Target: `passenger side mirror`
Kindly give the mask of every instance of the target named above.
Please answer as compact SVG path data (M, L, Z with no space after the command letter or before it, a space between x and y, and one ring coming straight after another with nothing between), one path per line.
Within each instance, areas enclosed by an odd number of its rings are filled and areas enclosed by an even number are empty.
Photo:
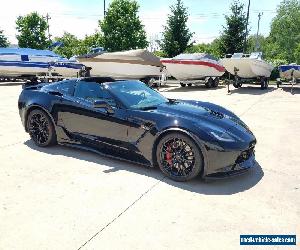
M109 105L106 101L98 100L96 101L94 101L94 108L102 108L106 110L108 114L114 114L114 111L111 105Z

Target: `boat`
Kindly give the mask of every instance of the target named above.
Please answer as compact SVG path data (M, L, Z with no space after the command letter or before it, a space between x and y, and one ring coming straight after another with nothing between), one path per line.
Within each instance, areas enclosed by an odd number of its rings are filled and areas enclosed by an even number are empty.
M225 73L225 69L219 62L216 58L209 54L203 53L195 53L191 54L181 54L173 58L167 58L161 59L162 64L166 67L167 72L172 76L179 80L182 87L186 87L186 83L181 81L188 81L187 85L198 84L197 80L204 80L205 85L208 87L217 87L219 83L219 78Z
M293 63L289 65L283 65L279 66L280 77L283 79L289 80L296 79L300 79L300 65L295 64L297 63Z
M236 75L241 78L259 78L263 77L265 78L269 78L274 67L273 66L262 59L262 52L254 52L249 55L241 53L235 53L231 56L230 54L229 57L221 59L222 64L226 69L229 72L233 75Z
M75 61L70 61L67 59L60 56L49 50L39 50L27 48L0 48L0 76L5 77L25 77L42 75L49 74L65 77L73 77L77 76L80 71L84 69L85 66Z
M153 78L160 77L163 65L161 64L160 59L153 54L146 50L142 49L133 50L118 52L109 52L101 51L97 53L92 53L75 57L79 62L91 68L90 73L91 76L100 76L111 77L115 79L135 79L144 80Z
M168 59L168 58L161 59L162 64L165 66L169 74L176 78L178 80L197 80L204 79L207 77L218 77L222 76L225 72L225 68L220 64L216 58L211 55L204 53L195 53L191 54L181 54L173 58Z

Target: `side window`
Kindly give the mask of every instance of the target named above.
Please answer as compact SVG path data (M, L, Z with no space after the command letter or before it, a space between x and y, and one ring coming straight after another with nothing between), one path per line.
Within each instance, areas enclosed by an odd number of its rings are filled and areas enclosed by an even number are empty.
M66 82L59 83L57 86L57 91L58 91L64 95L69 96L73 96L74 91L74 87L75 83L72 81L64 81Z
M77 83L75 91L74 96L78 98L89 102L92 103L97 100L103 100L110 104L111 106L116 107L116 103L114 99L107 90L105 90L102 85L96 82L89 82L79 81Z

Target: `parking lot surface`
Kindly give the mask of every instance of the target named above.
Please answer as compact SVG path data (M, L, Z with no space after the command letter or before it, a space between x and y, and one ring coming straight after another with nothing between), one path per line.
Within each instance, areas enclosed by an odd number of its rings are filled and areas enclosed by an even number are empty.
M228 94L225 87L209 90L203 87L182 88L175 84L159 89L166 96L172 98L191 99L214 102L231 110L241 117L249 126L257 137L256 157L257 166L245 175L229 179L208 182L198 179L185 183L177 183L163 177L159 170L111 159L92 153L60 146L48 148L39 148L34 145L22 127L17 108L17 100L22 87L17 84L0 83L0 230L0 249L167 249L255 249L251 247L239 247L239 236L243 234L296 234L300 237L300 150L300 89L295 89L292 95L289 88L277 89L271 86L268 90L261 90L257 87L248 86L235 90ZM285 246L277 249L287 249Z

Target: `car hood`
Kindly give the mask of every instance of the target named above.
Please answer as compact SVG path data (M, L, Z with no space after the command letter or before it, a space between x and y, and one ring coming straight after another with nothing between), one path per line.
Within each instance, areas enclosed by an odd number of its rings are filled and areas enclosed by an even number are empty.
M238 137L248 141L253 140L254 136L246 124L239 119L236 115L222 107L211 103L206 102L192 101L180 101L182 100L172 103L172 102L159 105L155 112L162 113L168 116L172 116L173 120L187 119L195 124L202 130L209 132L214 130L225 131Z

